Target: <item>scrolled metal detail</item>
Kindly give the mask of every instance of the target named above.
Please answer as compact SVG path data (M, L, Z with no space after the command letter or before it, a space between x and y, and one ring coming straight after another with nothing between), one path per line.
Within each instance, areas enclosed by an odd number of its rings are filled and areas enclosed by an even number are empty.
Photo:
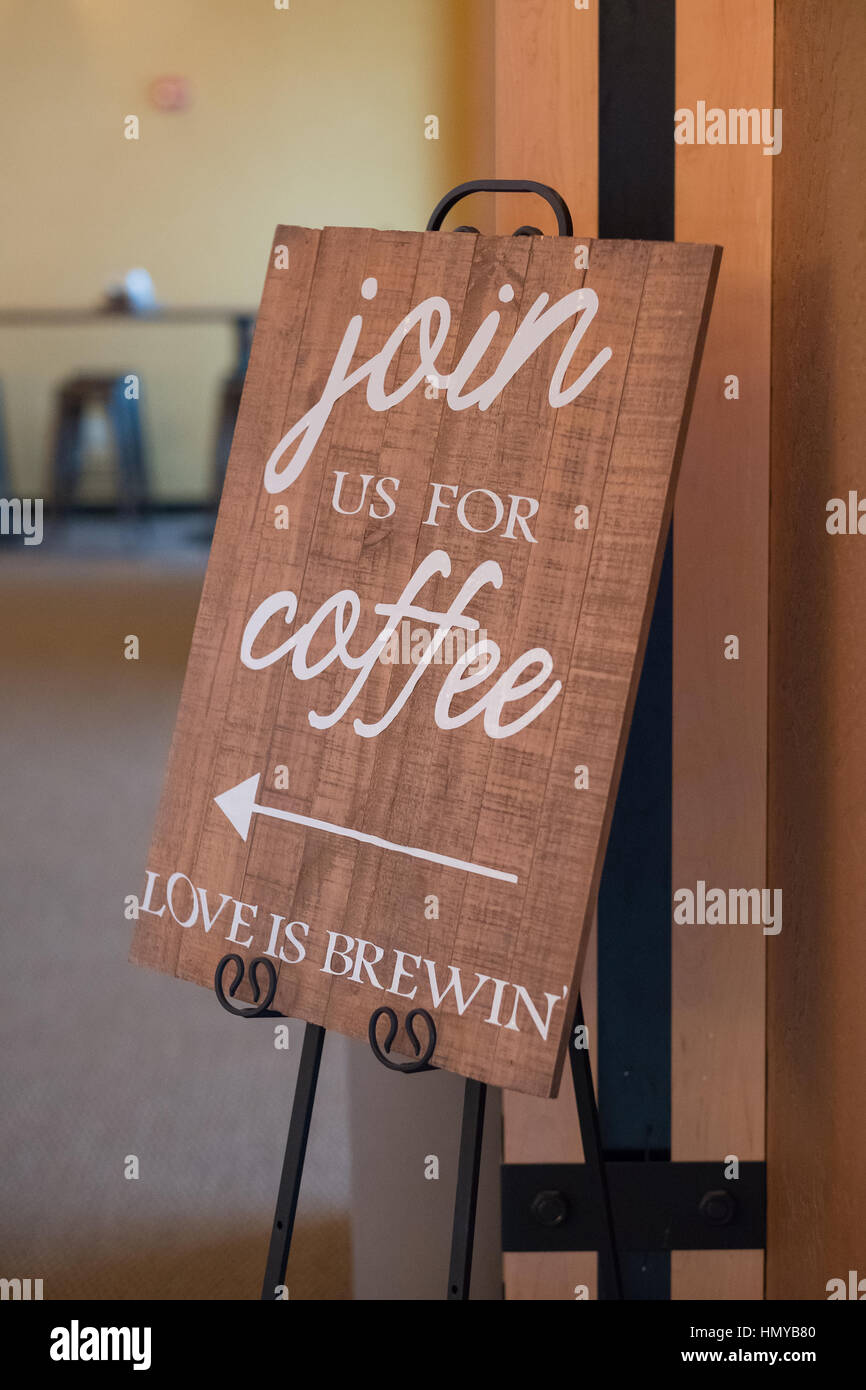
M435 1023L429 1012L421 1008L412 1009L407 1015L404 1022L404 1030L416 1055L415 1060L399 1063L390 1058L391 1048L397 1033L398 1025L397 1015L392 1008L383 1005L371 1015L368 1028L369 1041L373 1053L382 1064L391 1070L407 1073L412 1073L438 1069L429 1063L436 1046L437 1037ZM413 1023L416 1018L422 1018L428 1031L428 1041L423 1051ZM381 1047L378 1040L377 1029L379 1020L384 1015L388 1020L388 1032Z
M227 968L231 963L235 968L235 975L227 994L233 999L244 977L244 961L238 953L230 953L221 958L216 968L214 979L214 988L218 1001L225 1010L235 1016L248 1018L261 1017L283 1017L278 1012L270 1009L277 988L277 975L273 963L263 956L256 957L249 964L248 978L253 992L254 1007L238 1007L229 1002L223 987L223 977ZM264 967L268 983L264 998L260 1000L261 990L258 975L258 966Z

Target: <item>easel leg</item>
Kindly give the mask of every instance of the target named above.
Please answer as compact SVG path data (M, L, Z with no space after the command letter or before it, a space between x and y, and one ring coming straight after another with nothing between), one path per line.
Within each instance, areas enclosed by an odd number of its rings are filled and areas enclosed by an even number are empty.
M452 1301L468 1299L470 1284L486 1097L486 1084L468 1079L465 1083L463 1115L459 1154L457 1184L447 1300Z
M569 1045L569 1054L585 1162L593 1177L602 1216L602 1234L598 1254L598 1298L619 1300L623 1298L621 1277L606 1170L603 1155L599 1120L588 1049ZM575 1018L575 1027L584 1027L582 1001L579 996Z
M295 1091L261 1297L262 1301L273 1301L277 1298L276 1290L284 1284L310 1126L325 1033L325 1027L307 1024L305 1028L300 1066Z

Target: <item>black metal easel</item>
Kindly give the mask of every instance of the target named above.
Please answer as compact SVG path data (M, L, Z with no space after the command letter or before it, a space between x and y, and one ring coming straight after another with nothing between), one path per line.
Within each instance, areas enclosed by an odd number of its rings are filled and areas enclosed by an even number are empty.
M305 1031L261 1295L262 1301L273 1301L284 1284L326 1029L308 1022ZM483 1082L467 1078L465 1085L447 1298L456 1301L469 1298L477 1200L487 1087ZM587 1173L599 1212L599 1296L622 1299L622 1283L588 1047L576 1045L572 1035L569 1058ZM385 1006L372 1013L367 1034L374 1054L387 1068L409 1074L437 1069L430 1063L436 1046L436 1026L430 1014L419 1007L408 1012L403 1027L416 1057L400 1064L389 1056L399 1026L395 1010ZM239 1017L283 1017L270 1008L278 981L273 963L264 956L251 960L248 977L254 1000L253 1007L237 1007L231 1002L244 976L244 961L235 952L220 959L213 982L219 1003L229 1012ZM573 235L572 217L561 195L547 185L525 180L490 180L465 182L450 190L436 206L425 230L438 232L446 215L463 197L476 192L531 192L544 198L555 212L560 237ZM550 1213L544 1211L544 1192L536 1197L541 1224L556 1225L560 1219L552 1199ZM578 995L573 1031L585 1037L582 1003ZM423 1050L415 1028L415 1020L424 1020L428 1040ZM227 998L222 980L230 963L236 968ZM376 1029L382 1016L388 1018L388 1032L381 1046ZM538 228L522 225L513 235L542 235ZM263 998L257 971L263 966L268 982ZM478 232L475 227L461 226L455 231Z

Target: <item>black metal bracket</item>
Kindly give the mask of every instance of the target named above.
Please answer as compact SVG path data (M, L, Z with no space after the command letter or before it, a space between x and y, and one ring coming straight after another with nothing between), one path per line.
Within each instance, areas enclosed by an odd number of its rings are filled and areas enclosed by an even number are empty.
M437 1069L429 1063L435 1049L437 1037L435 1024L429 1012L422 1008L415 1008L408 1013L403 1025L416 1056L416 1060L401 1063L395 1062L389 1054L398 1028L396 1012L391 1007L380 1007L371 1014L368 1026L368 1039L374 1055L388 1069L406 1074ZM423 1053L414 1026L415 1018L423 1018L428 1034L428 1041ZM379 1019L384 1016L389 1019L389 1028L381 1048L377 1037L377 1027Z
M256 957L250 963L248 976L253 993L254 1005L250 1007L237 1007L230 1002L244 977L244 961L238 953L230 953L221 958L215 971L214 988L218 1001L227 1012L239 1017L283 1017L278 1012L270 1009L277 987L277 975L272 962L265 957ZM227 968L230 964L235 966L234 980L230 986L227 999L224 989L223 980ZM258 977L259 967L263 967L268 983L264 998L260 999L261 992Z
M704 1249L764 1249L765 1240L765 1165L761 1162L741 1162L737 1179L724 1179L720 1162L637 1161L609 1161L605 1163L619 1251L641 1253ZM604 1223L593 1175L587 1164L507 1164L502 1167L502 1216L503 1248L507 1251L595 1251L604 1236Z

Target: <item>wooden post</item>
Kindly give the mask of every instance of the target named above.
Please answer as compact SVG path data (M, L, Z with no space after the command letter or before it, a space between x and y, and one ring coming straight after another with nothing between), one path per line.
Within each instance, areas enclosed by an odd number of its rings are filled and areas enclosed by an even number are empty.
M676 146L676 238L685 241L718 240L724 255L675 509L674 540L674 738L673 887L763 887L766 881L766 776L771 208L773 159L755 145L694 145ZM672 926L672 1159L718 1161L721 1178L726 1157L760 1161L764 1156L764 1009L766 940L759 926ZM676 106L696 111L698 102L722 109L773 108L773 0L678 0ZM671 1266L672 1298L761 1298L762 1252L674 1252ZM725 659L726 638L738 638L739 659Z
M495 0L494 33L494 140L496 177L528 177L557 187L569 204L577 236L596 237L598 224L597 148L598 138L598 16L596 8L580 13L540 0ZM503 1096L505 1162L582 1162L583 1156L572 1089L566 1079L556 1100L546 1101L506 1092ZM590 1297L596 1295L597 1257L589 1252L505 1254L504 1261L505 1292L508 1299L574 1300L576 1288L586 1288ZM503 196L496 201L496 231L507 234L529 218L547 234L556 234L555 220L544 204ZM590 1040L596 1038L596 937L593 929L583 973L582 994Z
M756 148L677 146L676 236L678 240L719 242L725 253L675 510L673 887L706 882L749 888L766 883L766 779L771 181L773 161ZM672 1158L713 1160L760 1159L764 1157L764 936L754 928L674 928L672 971ZM495 9L496 175L538 177L558 187L570 202L577 231L591 235L597 225L598 61L597 5L584 12L515 0L497 0ZM676 105L773 106L773 0L678 0ZM571 1097L563 1090L555 1102L504 1097L506 1162L579 1162L580 1151ZM762 1292L762 1252L677 1252L671 1262L672 1297L759 1298ZM573 1299L579 1283L594 1292L595 1256L576 1254L508 1254L504 1260L507 1298ZM583 993L595 1038L594 956L584 972ZM525 202L519 210L500 205L498 231L526 220ZM740 660L725 660L724 639L732 633L740 638ZM739 399L724 398L724 377L739 378Z
M767 1297L777 1299L826 1299L828 1280L866 1277L866 1147L864 992L866 976L866 740L863 729L866 652L863 636L866 589L866 534L829 533L827 503L836 498L848 508L850 490L866 498L863 450L866 422L864 387L863 187L866 176L866 122L862 97L862 64L866 43L866 9L860 0L784 0L776 5L775 105L784 111L784 151L774 165L772 497L771 518L769 883L783 890L784 931L769 943L768 1036L768 1218Z

